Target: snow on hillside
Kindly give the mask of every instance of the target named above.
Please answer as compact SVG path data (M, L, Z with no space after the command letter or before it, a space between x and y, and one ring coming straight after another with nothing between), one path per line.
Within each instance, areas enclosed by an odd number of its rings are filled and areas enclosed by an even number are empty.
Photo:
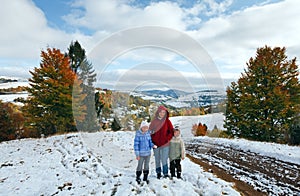
M209 195L241 195L233 188L234 184L226 182L214 176L212 173L206 172L199 166L195 164L188 159L182 160L183 174L182 172L183 180L173 179L156 179L154 164L154 158L152 154L150 165L150 184L137 185L135 181L135 171L137 164L134 154L133 147L134 132L108 132L86 133L77 133L55 136L39 139L24 139L0 143L0 195L123 195ZM272 156L285 159L287 156L291 155L287 161L292 159L296 162L300 162L299 147L290 147L285 145L257 142L250 142L246 140L233 140L203 137L204 140L214 140L225 143L229 145L235 145ZM209 128L217 124L221 126L223 122L223 118L221 114L211 114L211 115L191 117L175 117L171 118L172 122L180 126L184 140L191 139L190 131L192 124L199 121L207 124Z
M12 102L16 99L18 98L22 98L27 99L28 95L28 93L18 93L14 94L10 94L0 95L0 100L3 102ZM20 105L22 105L21 103Z
M15 82L10 82L0 83L0 89L16 88L20 86L26 87L29 86L29 82L24 80L23 78L23 80L19 78L7 77L1 76L0 78L2 78L14 80L19 80ZM28 93L27 92L24 92L20 93L4 94L0 94L0 100L3 102L12 102L17 98L22 98L26 99L28 97ZM19 103L18 103L16 104L23 105Z
M29 86L29 83L27 79L16 77L0 76L0 89L15 88L19 86Z
M130 95L140 97L145 100L150 100L158 102L161 102L167 105L178 108L186 107L199 106L197 105L203 106L216 105L221 102L224 101L225 97L226 97L224 92L219 92L215 90L204 90L192 93L173 89L169 89L167 90L158 90L138 91L130 92Z
M16 88L20 86L24 86L25 87L29 86L29 83L25 81L20 81L22 82L14 82L0 83L0 89Z
M230 146L234 146L238 149L242 149L245 151L255 152L256 153L265 156L273 157L279 160L295 163L300 165L300 146L292 146L274 143L266 142L249 141L244 139L232 139L218 138L202 137L198 137L199 140L208 140L212 143L225 145ZM191 132L192 125L200 122L207 125L208 130L212 130L215 125L220 129L224 131L224 122L225 116L221 113L215 113L211 114L198 116L182 116L172 117L171 120L174 125L179 125L182 131L181 132L182 137L187 140L194 138Z

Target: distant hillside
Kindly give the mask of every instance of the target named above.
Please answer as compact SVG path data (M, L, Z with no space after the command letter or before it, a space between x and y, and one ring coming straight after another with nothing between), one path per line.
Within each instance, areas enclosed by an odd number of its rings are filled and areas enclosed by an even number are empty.
M183 95L187 95L188 93L184 91L174 89L171 89L167 90L153 90L141 91L139 92L145 95L152 96L156 97L154 96L162 96L162 95L166 97L177 98L178 98Z
M29 86L29 82L25 79L19 78L14 77L0 76L0 101L5 102L14 102L15 99L20 98L25 98L25 100L28 96L25 87Z
M224 101L226 97L225 93L221 93L216 90L203 90L195 92L192 92L192 93L174 89L170 89L168 90L156 90L138 91L131 93L131 95L140 97L146 100L150 100L166 104L175 107L179 108L184 107L194 107L205 106L216 105Z
M4 83L13 82L18 82L18 80L16 79L10 79L4 78L0 78L0 83Z
M8 89L21 87L25 87L29 85L28 80L23 78L12 77L4 76L0 76L0 89Z

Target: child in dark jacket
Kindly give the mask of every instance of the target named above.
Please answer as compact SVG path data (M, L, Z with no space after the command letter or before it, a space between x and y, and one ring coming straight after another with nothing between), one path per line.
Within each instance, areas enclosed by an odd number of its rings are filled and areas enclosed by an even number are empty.
M174 130L174 135L170 142L169 158L170 160L170 168L171 178L175 177L175 171L176 169L177 177L177 178L181 179L181 174L182 170L181 165L181 160L184 160L185 156L185 148L184 143L180 136L180 130L176 127Z
M149 129L149 125L150 124L145 121L143 121L140 126L140 129L136 131L136 134L134 140L134 149L136 157L138 161L138 165L136 171L136 180L139 185L141 181L140 177L143 170L143 180L147 183L149 183L148 177L149 171L149 165L151 153L151 149L156 147L152 142Z

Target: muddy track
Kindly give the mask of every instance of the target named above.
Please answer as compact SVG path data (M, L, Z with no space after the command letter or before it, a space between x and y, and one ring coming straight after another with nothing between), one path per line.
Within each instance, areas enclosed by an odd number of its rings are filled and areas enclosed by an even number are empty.
M251 187L253 192L259 192L266 195L293 195L300 196L300 165L277 160L273 158L260 155L252 152L234 148L234 146L216 145L212 143L196 140L186 141L186 150L188 155L194 158L194 162L198 160L200 165L204 166L208 170L218 171L221 178L225 176L224 173L232 176L235 180L243 182L251 186L246 191L251 192ZM235 182L236 186L238 186L240 183ZM239 190L239 187L236 188Z

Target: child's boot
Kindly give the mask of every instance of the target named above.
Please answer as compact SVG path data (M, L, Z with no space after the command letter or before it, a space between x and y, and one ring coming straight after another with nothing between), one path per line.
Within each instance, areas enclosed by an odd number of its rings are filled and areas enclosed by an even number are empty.
M177 173L177 177L178 179L182 179L181 176L181 172L179 170Z
M181 166L179 163L177 166L177 177L178 179L182 179L181 176L181 171L182 173Z
M175 178L175 168L174 168L170 170L171 176L171 180L174 176ZM177 172L177 174L178 174L178 173Z
M139 185L141 181L140 177L142 173L142 171L136 171L136 180Z
M149 170L144 170L143 173L143 181L145 181L148 185L149 183L148 177L149 171Z

